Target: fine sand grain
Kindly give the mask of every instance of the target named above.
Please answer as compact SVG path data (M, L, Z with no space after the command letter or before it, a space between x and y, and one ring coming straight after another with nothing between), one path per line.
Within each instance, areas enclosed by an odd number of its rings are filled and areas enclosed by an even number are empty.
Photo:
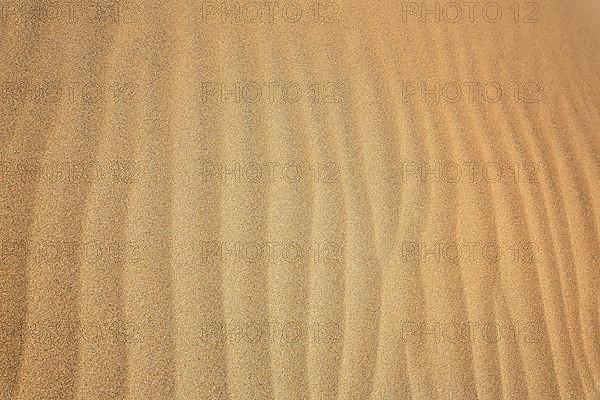
M435 399L600 400L600 9L599 0L457 3L432 1L256 2L171 0L159 1L29 1L0 3L0 399L357 400Z

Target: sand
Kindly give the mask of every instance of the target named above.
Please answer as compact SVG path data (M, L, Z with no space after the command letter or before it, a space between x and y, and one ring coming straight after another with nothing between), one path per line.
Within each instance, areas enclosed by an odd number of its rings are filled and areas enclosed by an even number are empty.
M111 1L3 2L1 6L0 233L0 399L245 399L370 399L533 399L600 400L600 134L600 5L597 1L456 3L440 2L206 2L176 0L147 2Z

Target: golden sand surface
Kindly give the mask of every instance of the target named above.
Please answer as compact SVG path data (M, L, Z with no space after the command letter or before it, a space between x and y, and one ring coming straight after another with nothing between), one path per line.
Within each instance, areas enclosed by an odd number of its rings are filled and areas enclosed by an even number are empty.
M480 2L308 1L249 2L180 0L160 1L1 1L0 7L0 399L362 400L431 399L600 400L600 134L600 3L596 0L484 1Z

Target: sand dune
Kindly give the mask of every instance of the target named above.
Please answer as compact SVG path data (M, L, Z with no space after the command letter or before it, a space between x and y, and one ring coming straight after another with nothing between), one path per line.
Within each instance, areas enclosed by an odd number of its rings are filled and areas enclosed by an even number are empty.
M26 1L1 4L0 196L0 399L324 399L453 399L600 399L600 134L600 5L597 1L555 2L296 2L98 1Z

